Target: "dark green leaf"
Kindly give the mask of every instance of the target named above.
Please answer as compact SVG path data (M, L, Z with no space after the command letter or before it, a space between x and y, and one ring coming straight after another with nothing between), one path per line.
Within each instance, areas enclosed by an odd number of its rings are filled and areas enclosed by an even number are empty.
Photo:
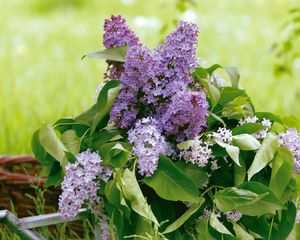
M198 199L199 193L197 189L192 180L185 175L172 161L172 160L166 157L161 156L159 160L159 164L157 169L152 176L144 179L144 183L153 188L158 195L162 198L167 200L176 201L184 201L197 203Z
M54 162L53 166L49 175L46 182L45 187L48 187L54 185L56 186L60 184L63 180L64 176L64 172L59 163L60 162Z
M197 210L201 207L205 200L204 198L200 198L198 202L191 206L184 214L179 217L176 221L169 225L163 233L163 234L170 233L174 231L183 225Z
M99 58L113 61L120 62L125 62L125 58L127 53L128 47L126 46L117 46L119 47L114 47L105 49L101 51L99 51L92 53L87 54L82 57L82 59L86 57L91 58Z
M292 202L288 202L288 206L287 209L282 211L282 215L280 224L278 230L277 236L280 236L280 239L286 239L292 230L295 224L295 220L297 212L297 210L294 203Z
M239 159L240 165L239 167L237 164L234 164L234 185L237 186L241 184L245 181L247 169L246 168L245 161L242 155Z
M248 180L250 180L253 176L255 174L262 170L273 158L276 151L277 151L278 145L278 141L276 136L272 133L268 133L262 144L260 148L256 154L254 159L247 173L248 173Z
M244 124L236 127L232 129L232 133L233 135L246 134L253 134L265 129L265 128L262 124L258 123L246 123Z

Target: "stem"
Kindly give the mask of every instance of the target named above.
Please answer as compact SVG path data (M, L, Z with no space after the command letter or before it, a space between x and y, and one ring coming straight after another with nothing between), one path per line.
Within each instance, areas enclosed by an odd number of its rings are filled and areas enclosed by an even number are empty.
M273 215L271 224L269 232L268 239L269 240L271 239L271 235L274 222L274 215Z

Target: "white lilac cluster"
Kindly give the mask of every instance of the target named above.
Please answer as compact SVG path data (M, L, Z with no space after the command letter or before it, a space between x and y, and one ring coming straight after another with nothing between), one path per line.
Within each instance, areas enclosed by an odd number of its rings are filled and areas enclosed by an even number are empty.
M235 210L233 210L226 212L225 213L226 216L228 220L230 220L234 222L236 222L240 220L242 216L242 215L243 214L238 211L234 209Z
M103 168L100 164L102 161L100 157L97 153L86 150L76 156L76 163L68 163L65 168L66 172L62 185L62 192L59 198L59 208L60 212L65 219L73 219L77 214L79 210L84 203L87 203L90 209L97 211L100 200L99 196L96 194L99 189L99 184L97 183L97 179L103 172Z
M148 117L137 121L134 127L128 131L128 139L131 144L133 144L133 151L138 158L137 164L138 164L139 173L143 176L151 176L157 168L158 164L158 160L160 155L164 155L169 156L173 154L172 146L167 142L165 138L158 129L156 120L150 117Z
M217 142L228 144L230 144L232 141L232 132L231 130L224 127L225 128L220 128L222 127L218 128L217 132L213 132L211 135L212 138Z
M258 139L264 139L271 128L272 127L272 123L269 119L263 118L259 123L259 119L255 116L253 117L248 117L239 121L239 125L243 125L247 123L258 123L262 124L262 125L265 129L262 130L257 133L253 134L254 137Z
M191 145L186 149L181 151L179 155L187 162L198 165L199 167L203 167L207 165L209 159L211 159L213 157L211 148L210 147L212 144L209 142L208 141L204 142L200 139L199 138L195 138L195 139L191 141Z
M289 149L293 155L294 159L294 171L297 175L298 174L300 173L300 134L296 129L290 128L292 129L288 129L285 133L280 133L279 136L279 143L283 146Z
M198 219L201 221L204 221L211 216L212 211L206 206L203 211L203 214L201 216L200 215Z

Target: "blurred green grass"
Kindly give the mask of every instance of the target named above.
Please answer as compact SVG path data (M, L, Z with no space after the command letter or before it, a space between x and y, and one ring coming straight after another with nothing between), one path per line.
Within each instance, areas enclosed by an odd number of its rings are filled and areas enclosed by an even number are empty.
M208 65L215 63L237 67L241 74L241 85L247 90L258 110L271 111L286 115L300 115L299 98L299 65L294 75L278 79L273 75L274 54L270 50L273 43L280 35L279 29L293 1L233 0L198 0L195 7L191 5L183 14L175 8L175 0L116 0L112 1L96 0L13 0L7 1L1 0L0 13L0 154L11 154L30 153L30 143L32 132L44 123L52 122L61 117L76 115L92 104L96 88L101 81L105 66L104 60L80 60L83 54L102 48L102 30L103 20L113 14L122 14L144 42L151 47L155 47L162 38L159 30L167 23L172 23L176 17L197 22L201 29L199 41L199 56L207 61Z

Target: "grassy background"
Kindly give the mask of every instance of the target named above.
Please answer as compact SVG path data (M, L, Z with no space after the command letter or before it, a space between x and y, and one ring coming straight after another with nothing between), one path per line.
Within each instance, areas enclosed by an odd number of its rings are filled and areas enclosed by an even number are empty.
M199 56L207 61L209 65L215 63L236 66L241 74L241 84L247 90L258 110L271 111L286 115L300 115L299 98L300 87L299 76L300 61L296 61L294 75L278 78L273 75L274 54L271 50L272 44L281 37L280 27L286 17L288 9L293 5L294 1L234 0L196 0L196 5L190 5L186 11L180 13L175 4L176 0L113 0L109 1L99 0L0 0L0 154L11 154L30 153L30 141L32 133L43 123L52 122L61 117L76 115L91 105L96 88L101 81L105 67L104 60L80 60L83 54L102 48L102 30L103 20L113 14L121 14L126 17L130 25L148 46L155 47L163 37L160 30L167 23L170 29L174 19L179 18L196 21L200 26L201 32L199 40Z

